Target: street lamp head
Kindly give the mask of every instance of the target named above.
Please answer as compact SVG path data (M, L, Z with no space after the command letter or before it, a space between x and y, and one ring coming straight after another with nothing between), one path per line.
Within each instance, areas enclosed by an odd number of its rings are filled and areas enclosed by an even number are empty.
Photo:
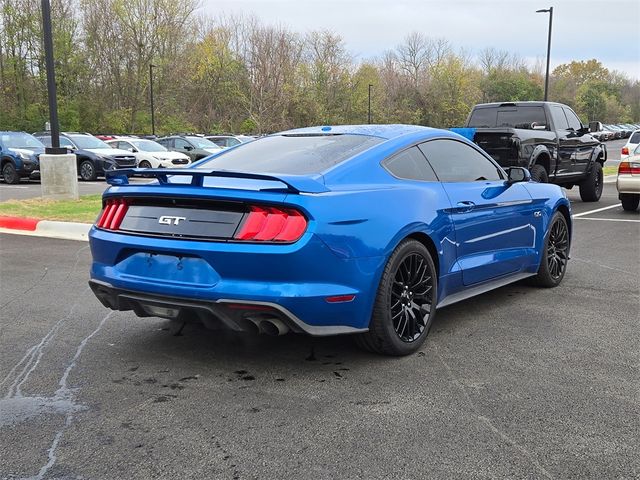
M551 9L539 9L541 10L537 10L536 13L547 13L551 12Z

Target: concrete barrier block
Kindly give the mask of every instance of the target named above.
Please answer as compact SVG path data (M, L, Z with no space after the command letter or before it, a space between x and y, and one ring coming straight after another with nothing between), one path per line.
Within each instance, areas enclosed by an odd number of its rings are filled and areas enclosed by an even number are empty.
M39 156L42 196L44 199L78 199L79 197L76 156L73 154L43 154Z

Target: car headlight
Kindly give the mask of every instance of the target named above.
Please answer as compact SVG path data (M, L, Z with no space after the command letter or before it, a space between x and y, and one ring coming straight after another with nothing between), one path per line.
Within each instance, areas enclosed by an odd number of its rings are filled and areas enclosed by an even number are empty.
M22 160L29 161L33 161L32 156L29 154L22 152L18 152L19 156Z

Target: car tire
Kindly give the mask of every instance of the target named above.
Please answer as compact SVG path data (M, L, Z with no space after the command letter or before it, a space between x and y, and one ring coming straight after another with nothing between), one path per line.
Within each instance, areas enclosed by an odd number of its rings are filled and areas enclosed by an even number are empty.
M531 174L531 179L539 183L548 183L548 174L544 166L537 164L532 167L530 172Z
M146 160L142 160L138 165L138 168L152 168L152 166L150 162Z
M400 243L394 251L386 264L378 289L368 332L356 335L356 343L363 349L384 355L403 356L416 352L424 342L434 319L437 296L437 272L432 258L427 248L417 240L407 239Z
M11 161L9 161L3 165L2 169L2 173L5 183L10 184L16 184L20 183L20 177L18 174L14 165Z
M579 185L580 196L583 202L594 202L599 200L602 194L603 186L603 175L602 164L598 162L595 162L592 167L586 179L582 182Z
M79 170L79 175L82 181L92 181L96 180L97 176L95 167L93 163L89 160L85 160L80 163Z
M558 286L561 282L565 274L569 258L569 253L570 241L568 224L563 214L557 211L552 218L544 240L544 246L538 271L536 276L532 277L531 283L538 287L551 288Z
M640 204L640 194L620 194L619 199L621 200L622 206L625 211L635 211Z

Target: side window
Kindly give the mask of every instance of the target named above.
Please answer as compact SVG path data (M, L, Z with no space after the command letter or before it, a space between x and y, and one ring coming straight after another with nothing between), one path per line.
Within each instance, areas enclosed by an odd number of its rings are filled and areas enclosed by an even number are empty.
M562 107L558 106L551 106L550 109L551 115L554 125L555 129L560 130L566 130L570 127L563 111Z
M398 178L410 180L427 181L438 181L432 169L427 162L424 156L417 147L411 147L383 161L382 166L393 175Z
M64 137L60 137L60 147L67 148L75 148L73 144L68 138ZM51 143L51 137L47 137L49 146Z
M174 140L175 148L184 149L191 146L188 142L183 139L176 139Z
M474 148L460 141L445 139L427 141L419 146L433 168L440 181L447 182L497 181L503 178L502 173L496 165Z
M570 129L574 129L575 131L579 130L582 126L580 121L577 116L573 111L568 108L564 108L563 111L564 110L568 123Z

